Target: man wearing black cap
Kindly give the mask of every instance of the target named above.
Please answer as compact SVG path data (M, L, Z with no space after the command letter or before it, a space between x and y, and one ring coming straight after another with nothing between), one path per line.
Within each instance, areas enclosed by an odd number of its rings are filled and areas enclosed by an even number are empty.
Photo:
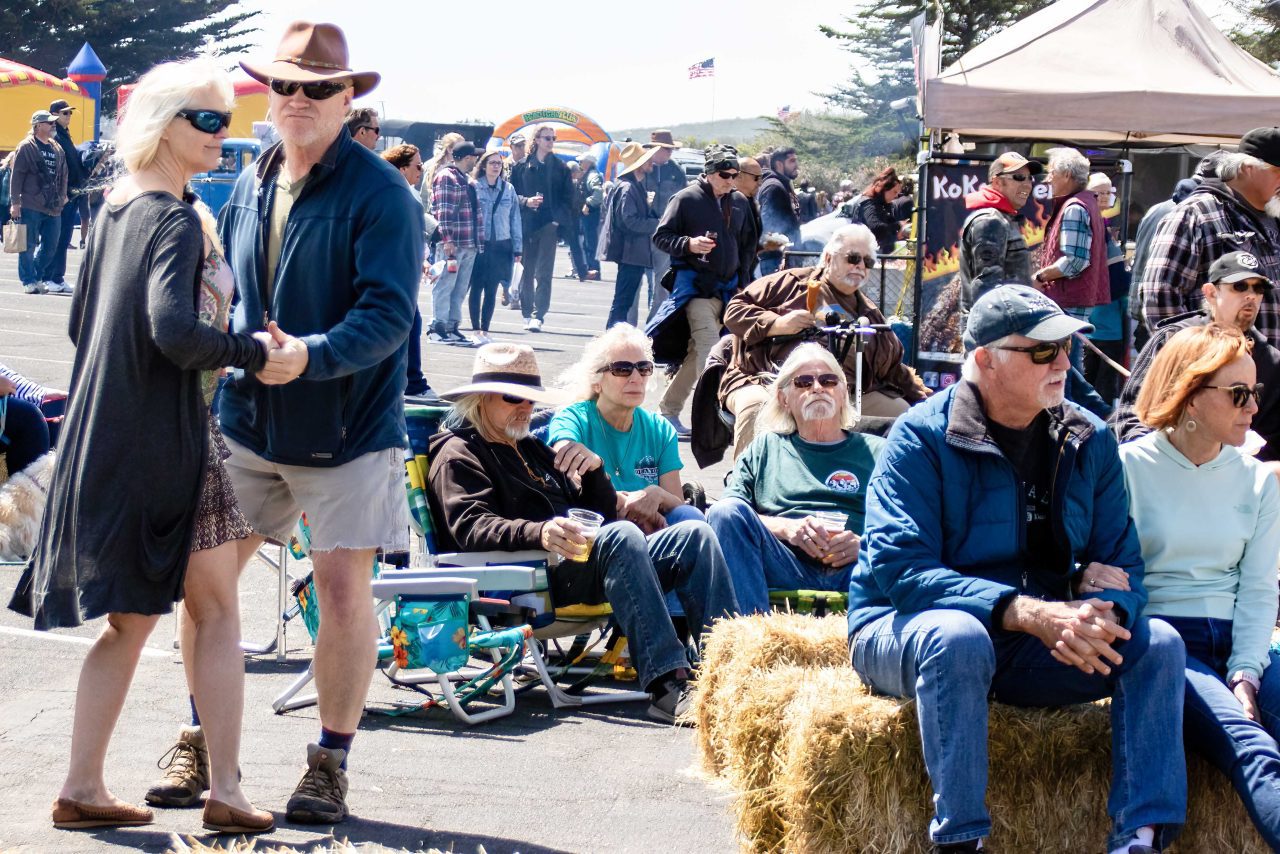
M1146 325L1153 330L1164 320L1199 309L1200 288L1209 278L1209 268L1219 257L1233 251L1246 251L1258 260L1260 274L1271 281L1280 280L1280 198L1280 128L1266 127L1252 130L1242 137L1237 152L1224 154L1216 165L1216 176L1207 179L1159 223L1139 283ZM1264 297L1254 324L1272 345L1280 348L1280 304L1272 291Z
M1253 342L1251 353L1263 391L1251 428L1267 443L1256 456L1263 461L1280 461L1280 350L1270 344L1254 326L1263 302L1273 294L1274 283L1261 273L1259 260L1248 252L1231 252L1216 260L1210 269L1209 282L1201 286L1203 309L1167 319L1158 326L1138 356L1115 409L1109 421L1121 442L1130 441L1148 433L1150 429L1141 423L1134 410L1138 394L1148 371L1157 354L1173 335L1184 329L1216 322L1237 327Z
M1070 335L1090 327L1032 288L1014 285L996 288L977 300L968 315L963 380L909 410L894 426L869 483L864 549L851 581L848 608L852 663L863 683L882 694L916 700L925 763L934 793L930 838L936 852L976 852L993 825L986 808L988 700L1026 707L1059 707L1111 696L1113 782L1108 811L1114 823L1105 850L1114 854L1153 854L1169 843L1185 820L1186 776L1182 734L1185 648L1170 625L1141 615L1146 602L1141 547L1128 512L1128 500L1115 439L1096 419L1064 399ZM1082 597L1078 585L1119 568L1129 574L1129 588Z
M60 236L47 271L49 282L46 286L50 292L70 293L73 288L65 281L66 255L71 242L74 226L78 218L81 226L80 247L84 247L90 216L88 195L84 191L87 175L78 151L70 135L69 127L75 109L67 101L59 99L50 103L49 112L56 117L54 141L64 152L67 171L67 185L68 203L62 208Z
M989 168L989 183L965 198L966 208L971 211L961 228L960 245L961 308L966 311L983 293L1002 284L1014 283L1032 285L1030 254L1021 231L1023 219L1019 213L1031 195L1034 177L1044 172L1042 165L1014 152L1005 152L994 160Z

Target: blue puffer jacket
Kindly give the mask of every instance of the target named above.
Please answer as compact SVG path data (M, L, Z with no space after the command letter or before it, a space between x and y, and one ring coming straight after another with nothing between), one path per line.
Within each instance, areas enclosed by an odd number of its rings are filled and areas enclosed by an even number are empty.
M372 451L403 446L407 340L414 316L424 248L421 205L395 167L353 141L345 127L309 176L288 216L274 282L267 284L265 238L270 225L267 213L283 155L280 145L267 149L254 171L242 174L222 215L220 231L236 279L238 300L231 325L236 333L263 330L269 318L306 343L310 360L301 378L285 386L265 386L238 370L224 388L219 408L224 434L269 460L293 465L336 466Z
M893 611L909 613L946 608L968 612L994 633L1004 608L1019 593L1052 600L1071 600L1071 581L1082 568L1095 561L1128 571L1131 590L1089 594L1115 603L1125 625L1130 627L1146 603L1140 545L1128 509L1128 499L1115 439L1099 420L1069 402L1049 411L1057 463L1052 482L1051 515L1063 560L1059 571L1034 571L1019 557L1023 553L1025 500L1014 468L987 432L987 423L976 386L965 380L911 408L893 427L870 480L864 546L858 566L851 579L848 615L850 636L865 625Z

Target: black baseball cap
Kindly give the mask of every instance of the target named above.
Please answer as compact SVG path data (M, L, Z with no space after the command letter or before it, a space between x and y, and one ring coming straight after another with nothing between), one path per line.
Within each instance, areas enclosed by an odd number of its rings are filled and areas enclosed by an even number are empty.
M52 102L49 107L49 112L56 114L71 109L73 112L75 108L70 105L66 100L59 99Z
M1242 251L1238 251L1225 254L1214 261L1209 270L1209 280L1216 284L1228 284L1254 278L1260 279L1270 287L1274 284L1263 272L1258 258L1253 253Z
M1079 331L1093 331L1094 327L1089 323L1066 314L1058 304L1040 292L1027 286L1010 284L997 287L980 297L971 308L963 340L966 352L991 343L1007 336L1017 334L1039 341L1059 341Z
M460 160L470 156L474 156L479 153L477 147L471 142L465 141L457 144L453 149L451 157L455 160Z
M1280 127L1262 127L1249 131L1242 137L1238 147L1238 152L1250 155L1268 164L1280 167Z

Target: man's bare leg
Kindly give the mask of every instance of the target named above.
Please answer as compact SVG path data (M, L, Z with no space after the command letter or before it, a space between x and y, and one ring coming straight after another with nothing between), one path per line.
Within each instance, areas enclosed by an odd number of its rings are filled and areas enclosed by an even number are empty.
M376 661L376 630L371 589L372 569L376 549L336 549L332 551L313 553L314 577L322 619L315 647L314 662L315 678L319 700L318 705L322 726L335 732L354 733L360 721Z

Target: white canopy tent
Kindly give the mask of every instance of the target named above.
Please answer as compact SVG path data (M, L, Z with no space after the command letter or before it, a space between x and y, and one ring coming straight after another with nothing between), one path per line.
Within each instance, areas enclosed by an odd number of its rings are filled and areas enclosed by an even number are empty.
M1062 139L1099 143L1128 141L1140 144L1231 143L1253 127L1280 124L1280 75L1229 40L1192 0L1061 0L989 38L939 74L924 66L923 116L926 127L972 136L1014 139Z

